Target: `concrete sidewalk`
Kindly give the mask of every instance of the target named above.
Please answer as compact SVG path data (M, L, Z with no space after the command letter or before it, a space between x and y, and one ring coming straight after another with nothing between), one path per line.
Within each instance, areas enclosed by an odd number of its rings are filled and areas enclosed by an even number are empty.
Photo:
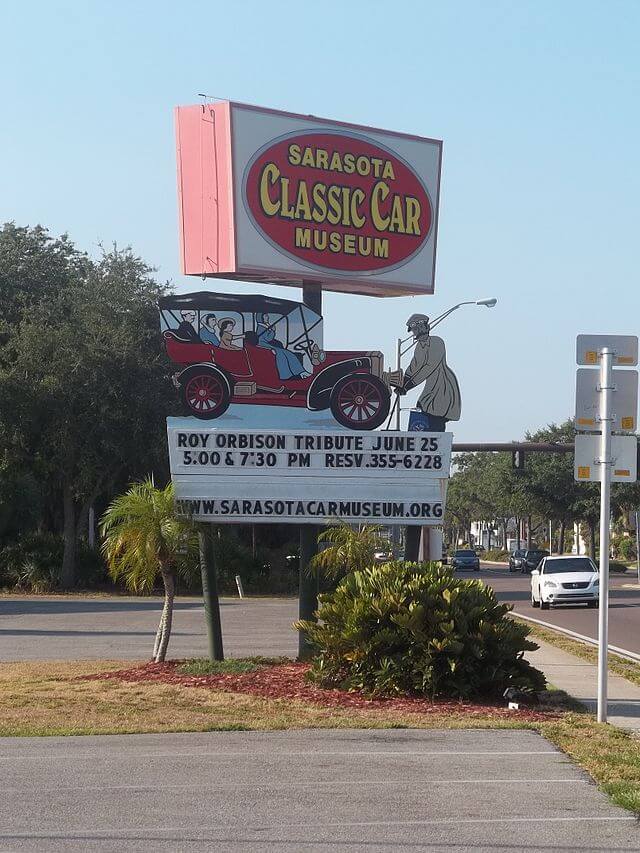
M525 655L531 664L543 671L549 683L559 689L563 690L582 703L591 711L595 712L597 708L597 666L535 638L531 638L540 646L538 651ZM640 731L640 686L610 672L608 682L608 721L612 724L623 728Z

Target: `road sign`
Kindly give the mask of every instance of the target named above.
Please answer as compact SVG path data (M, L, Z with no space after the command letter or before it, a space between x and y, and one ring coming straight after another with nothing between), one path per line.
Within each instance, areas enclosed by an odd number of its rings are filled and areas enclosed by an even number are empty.
M635 432L637 424L638 388L638 370L612 370L613 380L611 426L613 431ZM576 374L575 428L579 431L601 431L600 410L600 371L580 367Z
M195 519L216 523L317 523L341 519L348 522L442 525L446 491L440 487L449 478L452 434L448 433L426 433L260 430L196 427L175 427L168 423L170 466L179 510Z
M577 336L576 360L579 365L597 367L599 363L598 353L606 347L614 351L614 366L634 366L638 364L638 337L630 335L590 335L582 334Z
M594 434L579 435L575 437L574 479L579 482L600 482L603 467L600 463L601 455L601 436ZM611 482L635 482L637 478L637 439L635 435L612 435L611 440L611 449L610 454L612 463L611 468Z

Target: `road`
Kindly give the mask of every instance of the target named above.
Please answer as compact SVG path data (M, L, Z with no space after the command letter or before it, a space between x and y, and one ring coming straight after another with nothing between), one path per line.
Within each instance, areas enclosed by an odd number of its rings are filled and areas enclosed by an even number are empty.
M588 776L538 734L529 731L305 730L282 732L234 732L0 739L0 849L4 851L228 851L232 853L336 853L392 853L396 851L443 851L450 853L501 853L518 849L536 853L577 850L602 853L639 850L640 834L635 816L611 805Z
M598 611L589 609L584 605L566 605L555 607L543 612L530 606L530 576L517 573L510 574L506 568L481 564L481 572L474 577L480 576L485 582L493 587L499 600L513 604L515 612L554 625L571 630L596 640L598 632ZM612 576L610 591L610 615L609 644L636 654L640 654L640 586L635 583L635 575L627 578Z
M150 656L161 605L160 598L53 596L2 596L0 600L0 660L87 659L144 659ZM257 654L294 657L297 653L297 636L290 626L297 616L297 601L291 598L223 599L221 607L225 653L237 657ZM597 611L581 606L566 606L541 613L530 606L530 578L519 574L509 574L505 568L483 565L480 573L464 573L470 577L479 578L494 588L499 599L514 605L515 612L572 630L595 639L597 635ZM632 580L616 578L612 582L610 616L610 644L640 655L640 588L635 588ZM179 598L177 602L169 653L171 657L205 656L207 649L202 603L198 598Z

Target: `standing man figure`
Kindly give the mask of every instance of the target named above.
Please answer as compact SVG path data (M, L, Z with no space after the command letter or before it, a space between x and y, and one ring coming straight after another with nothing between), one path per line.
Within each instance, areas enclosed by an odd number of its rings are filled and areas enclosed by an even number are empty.
M445 431L447 420L459 420L461 412L461 397L457 378L446 362L446 350L444 341L440 337L430 336L429 318L422 314L414 314L407 320L407 329L413 334L416 341L414 354L411 362L404 374L402 385L394 390L397 394L402 395L416 386L421 382L425 383L418 402L418 407L428 418L430 431L439 432Z

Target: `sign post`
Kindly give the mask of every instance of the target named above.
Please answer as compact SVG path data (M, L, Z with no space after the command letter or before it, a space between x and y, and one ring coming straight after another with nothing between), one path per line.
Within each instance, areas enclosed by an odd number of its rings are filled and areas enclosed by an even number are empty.
M599 642L597 698L597 722L607 722L608 632L609 580L609 542L610 520L611 462L611 415L613 350L606 346L600 353L600 415L601 429L600 452L601 489L600 512L600 545L599 558L600 580L599 607Z
M633 432L636 426L638 377L636 371L613 371L613 365L633 366L638 362L638 338L632 336L578 335L577 340L577 363L594 367L599 364L598 382L594 383L594 371L578 370L576 389L576 429L601 431L599 436L577 435L575 445L574 476L577 481L600 481L600 495L599 556L599 610L597 712L597 722L607 722L608 662L609 553L610 543L610 501L612 481L635 481L637 477L637 440L635 435L612 435L613 429ZM595 457L594 439L598 444L598 456ZM595 394L598 400L598 411L596 417Z

